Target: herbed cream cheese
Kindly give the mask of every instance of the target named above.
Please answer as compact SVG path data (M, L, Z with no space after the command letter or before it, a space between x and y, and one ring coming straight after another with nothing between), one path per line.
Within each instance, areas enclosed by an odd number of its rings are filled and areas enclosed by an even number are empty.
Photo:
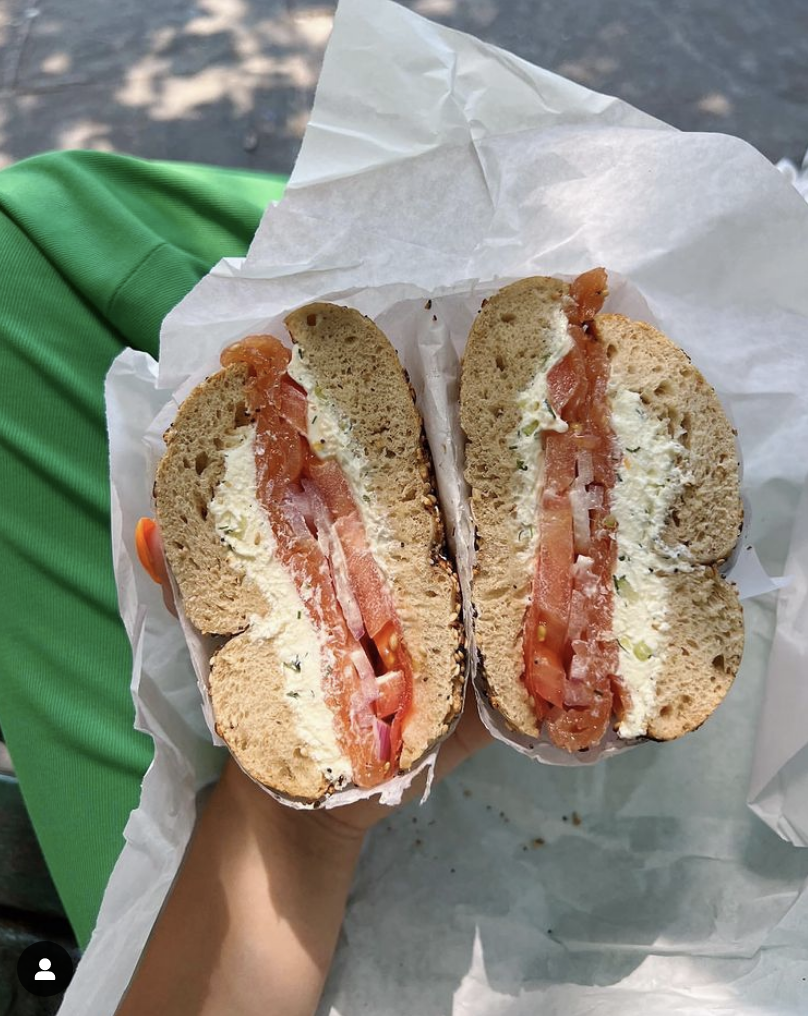
M536 522L542 491L544 464L541 436L546 431L566 432L568 425L553 410L548 397L547 374L572 348L566 315L560 306L554 310L551 341L548 352L537 368L536 373L528 386L517 396L517 406L520 412L519 424L508 442L508 450L514 457L515 466L514 479L515 487L514 494L518 527L518 560L528 572L534 567L538 544L538 529Z
M617 522L616 532L618 555L615 576L613 631L619 642L619 673L631 693L631 707L617 730L622 738L644 735L655 704L655 686L662 667L659 651L665 633L669 628L667 617L668 606L663 575L676 569L685 570L691 567L685 547L665 545L662 536L672 505L690 478L679 466L683 445L669 434L667 423L648 410L637 393L610 383L607 393L612 415L612 427L624 457L618 468L618 481L611 492L611 512Z
M661 538L672 506L690 477L679 468L683 445L671 436L666 423L647 410L638 394L610 382L607 391L615 437L624 455L611 496L610 512L617 522L616 533L618 557L615 579L613 630L619 642L619 673L631 693L631 708L617 730L623 739L644 735L655 704L655 686L662 664L658 654L664 634L669 628L663 574L691 568L685 546L668 546ZM560 306L556 312L550 349L529 385L518 395L519 425L508 441L508 450L515 457L515 506L519 529L517 557L529 573L535 566L539 535L537 521L543 488L544 460L541 434L548 431L565 432L569 425L555 414L548 399L547 374L569 351L572 345L566 315ZM574 567L584 566L588 559L579 555Z
M352 436L352 424L326 396L313 373L305 362L300 346L294 345L287 373L307 392L307 420L308 438L311 449L318 458L334 458L340 466L359 510L370 549L385 578L389 581L391 569L387 559L387 549L392 538L387 524L369 485L370 465L366 456Z
M250 617L250 638L271 640L283 669L284 691L292 711L299 736L308 747L310 757L332 782L351 780L351 762L341 751L337 742L332 714L325 703L320 680L322 649L318 633L289 574L276 556L276 544L268 519L257 501L255 451L255 425L248 425L235 434L225 452L225 472L209 506L217 531L227 545L229 561L233 568L243 572L256 584L267 603L267 614Z

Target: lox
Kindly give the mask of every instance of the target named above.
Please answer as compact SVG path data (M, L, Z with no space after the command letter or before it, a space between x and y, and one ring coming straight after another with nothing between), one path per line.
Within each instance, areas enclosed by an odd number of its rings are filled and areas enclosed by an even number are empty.
M738 669L743 645L743 620L736 590L718 572L737 542L742 516L735 437L714 391L679 348L650 326L600 311L607 290L606 272L596 268L569 284L550 278L530 278L508 286L482 305L469 337L461 375L461 422L466 435L466 467L478 544L474 586L475 626L486 696L513 729L532 737L544 730L555 745L572 752L593 747L612 726L620 737L674 738L700 725L724 697Z
M239 763L255 780L283 794L309 803L350 784L369 789L412 767L448 728L461 705L462 637L456 577L444 553L442 522L432 490L431 465L408 381L389 341L371 321L353 310L320 302L303 308L286 318L292 349L270 336L253 336L224 351L221 369L191 393L165 437L167 449L158 470L154 491L157 518L168 563L177 581L187 616L201 632L225 637L211 660L209 691L218 731Z

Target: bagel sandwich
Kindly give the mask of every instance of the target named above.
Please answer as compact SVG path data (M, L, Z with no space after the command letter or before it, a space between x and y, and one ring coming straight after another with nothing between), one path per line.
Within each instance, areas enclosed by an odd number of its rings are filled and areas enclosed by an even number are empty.
M222 352L221 368L190 393L165 436L166 449L154 483L155 508L164 550L188 619L201 633L221 637L210 666L209 693L216 730L242 768L256 781L282 796L312 804L348 786L371 789L412 768L447 732L461 705L464 655L458 584L446 551L428 449L410 385L391 343L372 321L350 308L315 302L286 317L291 348L272 336L251 336Z
M596 268L570 283L543 277L528 278L507 286L483 304L471 328L461 370L461 424L466 436L466 466L477 545L473 592L476 637L483 693L512 729L533 739L542 734L558 747L573 753L598 746L612 729L620 739L674 739L700 726L725 696L738 669L743 649L743 616L736 589L720 572L738 540L743 513L739 490L739 464L734 432L715 392L678 346L651 325L600 312L608 288L605 270Z

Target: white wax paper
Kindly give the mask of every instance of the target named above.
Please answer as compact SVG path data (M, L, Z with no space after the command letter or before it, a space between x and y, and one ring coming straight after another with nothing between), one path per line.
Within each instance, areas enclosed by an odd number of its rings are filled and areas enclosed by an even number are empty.
M639 318L649 312L721 391L740 431L753 541L767 573L782 574L806 469L808 429L808 210L791 184L745 143L725 136L681 134L643 114L382 0L342 0L311 119L287 197L266 215L245 262L223 261L165 322L159 384L170 392L233 338L273 325L294 305L338 295L382 322L396 304L442 293L481 293L496 282L533 272L572 275L599 263L626 280L625 306ZM418 807L410 804L374 831L362 860L320 1014L553 1014L804 1013L808 1007L808 854L780 840L745 805L759 716L756 772L765 785L764 818L797 841L804 832L807 727L795 700L805 656L804 581L807 541L797 530L789 563L794 575L778 624L791 638L769 687L764 677L776 620L773 592L747 603L745 660L729 698L701 730L671 745L648 744L593 767L541 767L499 743L489 747ZM129 352L116 362L109 379L116 563L123 615L137 648L132 675L138 725L155 737L156 754L106 894L94 935L60 1011L68 1015L113 1013L181 858L194 821L194 794L216 774L223 752L211 746L184 640L162 612L158 589L131 565L133 521L150 508L142 475L152 466L142 436L165 401L143 356ZM441 335L418 324L414 341L393 334L405 358L416 348L423 368L422 408L450 408L453 382L428 370ZM464 505L450 493L448 507L458 539L467 525ZM462 343L461 316L443 322L455 347ZM443 480L457 463L457 451L442 448ZM434 439L441 443L441 413L430 411Z

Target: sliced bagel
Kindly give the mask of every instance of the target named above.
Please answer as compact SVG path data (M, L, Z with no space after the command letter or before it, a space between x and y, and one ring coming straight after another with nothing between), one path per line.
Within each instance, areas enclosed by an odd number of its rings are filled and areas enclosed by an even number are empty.
M372 712L390 695L388 678L411 667L410 693L401 693L393 719L374 721L375 736L385 723L379 755L398 716L399 754L385 769L384 779L409 770L447 731L461 704L463 647L457 580L446 556L442 526L423 429L406 376L389 341L370 320L347 308L318 303L295 311L286 321L293 345L283 384L306 396L304 423L308 452L314 464L337 462L353 501L352 528L344 529L330 502L307 472L284 489L299 509L297 537L259 493L263 421L251 392L253 368L238 361L208 379L184 402L165 437L167 449L155 481L156 509L167 557L190 620L201 632L232 636L212 658L209 691L218 731L242 767L257 781L284 795L311 802L350 784L379 785L379 766L373 778L357 770L352 724L360 722L345 698L341 677L349 646L361 645L358 636L344 633L336 643L323 623L323 602L334 603L365 615L365 599L355 597L356 561L365 567L368 553L396 627L384 646L401 664L387 667L366 632L361 640L366 693L368 660L381 690L362 705L361 722L366 735ZM318 563L306 571L295 556L304 550ZM355 556L347 534L359 532L363 540ZM299 527L304 516L310 539ZM314 587L302 575L317 577Z
M743 517L737 449L733 429L714 390L682 350L655 327L614 314L600 314L593 321L592 333L605 348L610 364L610 388L613 405L617 390L636 392L647 413L663 423L669 437L678 445L676 466L688 480L679 486L670 506L661 539L670 548L681 547L683 569L658 576L667 606L665 622L669 627L659 633L661 666L655 681L655 701L647 722L647 736L662 740L673 739L699 727L727 694L740 665L743 648L743 615L736 588L722 577L717 568L729 558L737 542Z
M491 702L514 728L530 736L538 734L538 723L523 680L522 631L532 583L534 559L523 552L525 528L517 509L517 458L511 446L520 421L518 398L541 368L555 354L559 341L559 319L569 287L552 278L524 279L505 288L484 303L475 320L463 357L460 390L461 425L466 436L465 477L471 488L471 506L476 532L477 550L473 589L475 635Z
M606 496L611 509L587 511L601 541L607 525L613 548L609 591L602 580L590 596L612 597L611 630L595 632L592 643L605 649L610 642L619 645L612 724L621 737L675 738L699 726L725 696L741 661L744 622L736 591L716 570L737 542L742 515L734 434L715 393L681 350L657 330L617 315L601 314L587 320L584 344L597 344L609 378L605 388L610 421L609 456L616 483ZM555 490L545 474L547 435L568 432L574 421L555 413L547 396L547 376L570 351L568 312L577 319L569 285L557 280L533 277L504 288L483 305L469 335L461 374L461 423L466 436L466 471L478 543L474 585L475 629L488 699L514 729L535 738L547 716L578 715L575 701L539 708L527 685L524 634L542 540L545 494ZM570 688L570 643L565 647L563 687ZM573 569L590 559L576 549ZM597 483L580 484L594 498ZM535 411L538 397L544 397L545 410Z

